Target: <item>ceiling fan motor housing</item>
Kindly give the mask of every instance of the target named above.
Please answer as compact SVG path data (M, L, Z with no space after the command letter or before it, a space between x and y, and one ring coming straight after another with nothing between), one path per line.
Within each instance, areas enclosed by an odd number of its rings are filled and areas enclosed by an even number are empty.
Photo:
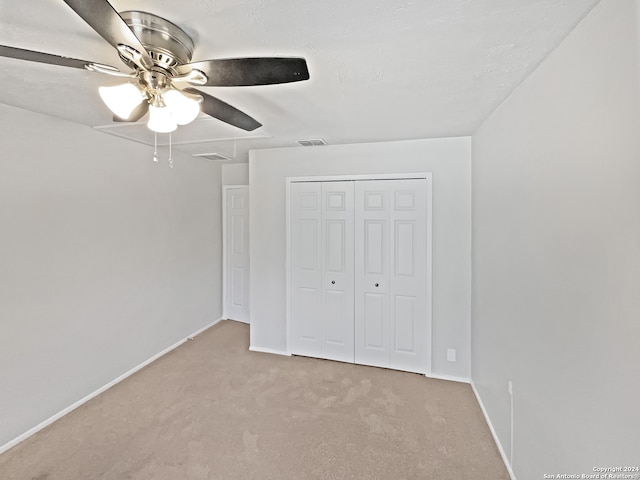
M147 12L137 11L123 11L120 15L148 52L155 65L170 72L175 73L174 68L190 62L193 54L194 44L190 36L179 27L165 19ZM135 64L129 59L121 55L121 59L131 68L136 68Z

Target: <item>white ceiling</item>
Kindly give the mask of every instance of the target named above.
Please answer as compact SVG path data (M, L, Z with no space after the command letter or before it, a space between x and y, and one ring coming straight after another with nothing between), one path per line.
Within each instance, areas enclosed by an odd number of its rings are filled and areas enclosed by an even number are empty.
M196 45L193 60L250 56L302 56L308 61L310 81L279 85L251 87L201 87L205 91L248 113L264 125L250 134L206 116L172 135L177 148L190 154L217 153L246 162L248 149L293 146L301 139L323 138L330 144L353 143L470 135L480 124L591 9L599 0L183 0L110 0L116 10L143 10L159 15L179 25L192 36ZM0 58L0 102L76 122L152 145L154 137L143 124L113 126L110 113L97 94L98 85L115 83L112 77L71 68ZM61 0L1 0L0 5L0 44L56 54L123 67L115 51Z

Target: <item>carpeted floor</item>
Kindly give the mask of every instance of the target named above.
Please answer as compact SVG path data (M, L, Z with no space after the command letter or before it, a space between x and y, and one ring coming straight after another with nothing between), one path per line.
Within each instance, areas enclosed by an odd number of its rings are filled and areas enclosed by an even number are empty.
M195 338L0 456L0 479L5 480L76 480L99 479L119 480L276 479L448 479L500 480L509 478L478 405L469 385L424 378L416 374L300 357L285 357L248 351L249 326L226 320Z

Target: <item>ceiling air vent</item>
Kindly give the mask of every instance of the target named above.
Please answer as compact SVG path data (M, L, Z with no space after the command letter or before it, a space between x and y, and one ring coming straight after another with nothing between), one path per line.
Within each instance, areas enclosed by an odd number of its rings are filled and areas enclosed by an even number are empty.
M326 141L322 139L311 139L307 140L298 140L298 143L303 146L318 146L327 145Z
M218 153L203 153L201 154L195 154L192 156L214 161L232 161L233 159Z

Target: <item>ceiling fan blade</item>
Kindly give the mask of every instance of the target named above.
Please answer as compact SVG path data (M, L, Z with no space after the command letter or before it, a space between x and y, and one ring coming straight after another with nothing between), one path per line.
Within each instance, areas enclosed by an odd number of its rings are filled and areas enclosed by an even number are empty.
M42 63L76 68L85 69L87 65L91 65L96 63L78 59L40 52L2 45L0 45L0 56ZM117 71L114 67L106 66L110 69Z
M250 86L276 84L303 81L309 79L309 73L305 59L288 57L264 57L260 58L240 58L209 60L191 63L177 67L178 74L188 74L193 68L205 73L208 78L206 86Z
M126 45L133 48L141 54L141 61L144 67L149 68L154 64L145 48L123 19L107 0L64 0L80 17L109 43L116 48L120 45Z
M202 111L208 115L229 124L250 132L263 125L245 113L226 103L221 100L203 92L192 88L188 88L183 91L196 95L201 95L203 98Z
M145 115L146 115L149 109L149 105L147 101L143 101L139 106L134 109L128 119L124 119L113 114L113 122L135 122L141 119Z

